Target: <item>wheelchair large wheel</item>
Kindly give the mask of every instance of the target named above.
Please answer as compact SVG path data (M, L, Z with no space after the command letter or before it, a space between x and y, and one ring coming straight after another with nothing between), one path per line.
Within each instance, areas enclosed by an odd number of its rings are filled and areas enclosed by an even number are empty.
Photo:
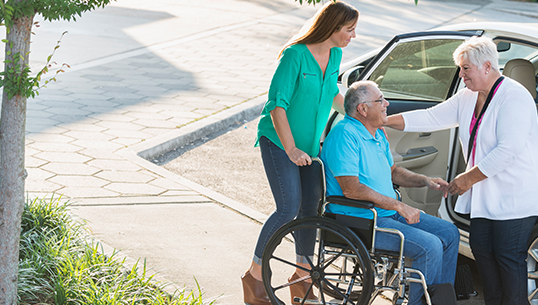
M275 232L266 245L262 260L262 276L266 291L273 305L274 304L343 304L362 305L367 304L371 296L373 288L373 270L368 252L360 239L347 228L330 219L319 217L312 217L292 221ZM309 268L299 267L296 262L295 237L301 234L309 234L315 238L314 255L308 262ZM298 267L308 272L308 276L300 278L293 282L308 287L300 297L296 295L292 303L288 279L295 271ZM313 291L317 300L306 298ZM298 249L302 251L302 245L297 244Z

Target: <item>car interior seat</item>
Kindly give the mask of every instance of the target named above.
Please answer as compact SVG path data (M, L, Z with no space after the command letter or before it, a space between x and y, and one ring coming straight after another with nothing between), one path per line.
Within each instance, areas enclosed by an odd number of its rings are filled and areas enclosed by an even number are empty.
M537 97L537 88L535 71L534 66L529 60L523 59L512 59L505 64L503 71L503 75L507 76L517 81L527 88L530 93L535 101Z

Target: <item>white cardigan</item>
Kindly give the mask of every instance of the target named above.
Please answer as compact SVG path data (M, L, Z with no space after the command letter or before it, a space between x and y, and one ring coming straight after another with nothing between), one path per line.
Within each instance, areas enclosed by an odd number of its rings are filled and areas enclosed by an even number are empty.
M489 178L477 183L467 192L459 196L454 210L459 213L470 214L472 218L485 218L495 220L516 219L538 215L538 117L536 105L526 88L510 78L505 77L485 113L476 136L476 148L475 163L483 174ZM469 129L477 98L478 93L465 88L448 100L429 109L413 111L402 114L405 122L405 131L414 132L428 132L460 126L459 135L465 157L468 155Z

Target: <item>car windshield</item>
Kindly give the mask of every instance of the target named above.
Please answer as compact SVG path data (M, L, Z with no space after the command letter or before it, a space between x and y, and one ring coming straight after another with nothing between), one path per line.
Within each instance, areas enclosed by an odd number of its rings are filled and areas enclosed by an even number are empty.
M422 40L406 42L398 44L383 60L370 76L369 79L377 83L387 99L414 100L424 100L441 102L447 98L452 83L457 73L457 67L454 63L452 57L453 52L463 41L459 39L434 39L430 40Z

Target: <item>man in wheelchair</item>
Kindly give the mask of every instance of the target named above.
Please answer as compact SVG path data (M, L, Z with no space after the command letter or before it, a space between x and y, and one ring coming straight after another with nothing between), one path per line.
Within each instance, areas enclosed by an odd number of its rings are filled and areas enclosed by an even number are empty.
M448 183L440 178L430 178L394 165L386 135L381 128L387 119L387 108L389 103L373 81L359 81L350 86L345 97L345 118L334 127L324 141L321 157L325 165L327 192L327 196L343 196L353 199L373 202L378 215L377 226L396 229L404 234L404 256L413 259L412 268L417 269L424 274L427 285L447 283L454 284L460 235L456 227L449 222L422 212L397 200L393 187L394 184L406 187L428 187L446 193ZM362 218L372 219L373 214L370 210L329 203L326 207L327 212ZM400 239L398 235L378 231L375 241L375 248L390 251L399 251ZM421 298L424 293L422 286L417 283L411 283L408 305L421 304Z

